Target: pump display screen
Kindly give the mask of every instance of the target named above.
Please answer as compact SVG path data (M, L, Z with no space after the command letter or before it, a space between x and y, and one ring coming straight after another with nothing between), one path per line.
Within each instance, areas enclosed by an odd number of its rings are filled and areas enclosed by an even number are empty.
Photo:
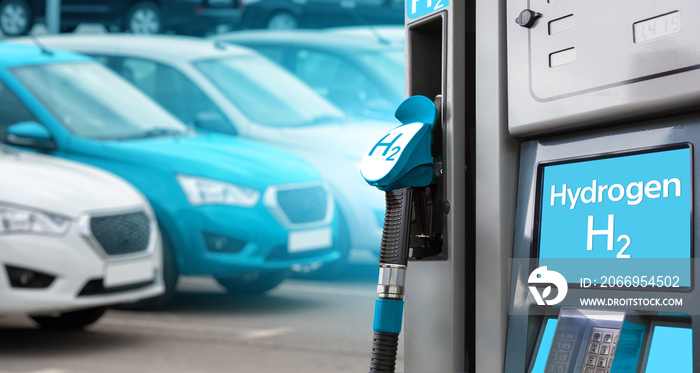
M692 220L692 148L688 143L665 147L633 151L621 154L604 155L545 163L538 166L538 204L533 255L538 261L538 265L559 272L569 283L588 288L640 288L664 291L692 287L691 260L693 253Z

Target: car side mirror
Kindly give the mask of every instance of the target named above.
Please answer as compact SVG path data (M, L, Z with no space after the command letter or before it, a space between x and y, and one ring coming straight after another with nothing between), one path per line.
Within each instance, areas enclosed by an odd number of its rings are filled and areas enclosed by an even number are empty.
M6 131L5 142L10 145L30 148L45 151L51 151L57 149L57 145L48 129L39 123L32 121L28 121L24 122L19 122L8 126Z

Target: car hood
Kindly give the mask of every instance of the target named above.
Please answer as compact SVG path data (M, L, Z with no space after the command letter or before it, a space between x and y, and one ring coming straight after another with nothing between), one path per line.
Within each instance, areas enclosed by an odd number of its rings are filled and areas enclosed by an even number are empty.
M145 199L135 188L117 176L90 166L49 156L0 148L0 169L2 173L0 180L0 203L27 207L75 219L82 213L88 211L103 210L130 209L135 207L146 208Z
M324 125L285 128L281 131L280 142L295 143L306 149L312 148L318 151L324 149L328 152L342 152L346 159L359 161L372 146L392 129L400 125L400 122L363 121L359 122L343 122Z
M268 185L315 181L320 179L318 172L309 164L300 158L281 150L243 139L230 136L214 134L198 134L189 136L171 137L163 137L123 141L110 141L103 144L108 149L106 153L116 157L122 157L133 163L142 163L163 167L174 173L215 179L262 190Z

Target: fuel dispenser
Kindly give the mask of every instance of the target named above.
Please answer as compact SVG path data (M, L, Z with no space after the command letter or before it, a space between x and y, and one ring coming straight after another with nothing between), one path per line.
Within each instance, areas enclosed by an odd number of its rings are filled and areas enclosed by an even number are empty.
M514 232L505 368L507 372L555 372L596 373L619 372L700 372L700 340L700 296L694 246L694 207L699 164L696 149L700 144L700 116L696 110L700 99L700 43L697 38L700 4L696 1L521 1L507 2L507 34L508 128L511 135L521 140Z
M443 156L444 233L441 256L412 262L405 283L404 347L406 372L700 372L700 274L694 247L700 137L700 2L693 0L642 1L494 0L406 0L407 95L442 96L439 140Z

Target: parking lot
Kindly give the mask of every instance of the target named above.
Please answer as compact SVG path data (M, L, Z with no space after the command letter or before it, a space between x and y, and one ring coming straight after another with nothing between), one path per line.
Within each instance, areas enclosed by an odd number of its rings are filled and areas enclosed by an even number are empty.
M233 297L208 278L182 278L174 303L163 310L150 312L111 310L98 322L84 331L70 332L37 330L28 318L17 316L0 318L0 373L158 372L357 372L368 370L376 277L375 265L353 266L342 279L327 281L290 280L263 297ZM401 350L397 370L403 371Z
M221 284L209 276L182 276L173 299L162 310L132 311L112 308L95 323L82 330L60 331L40 328L26 315L0 315L0 373L155 372L349 372L366 371L369 367L372 342L372 328L378 269L376 257L364 250L340 276L327 280L290 279L263 295L252 296L228 293ZM372 210L369 219L356 219L366 224L361 234L351 234L360 241L359 246L377 246L381 226L383 195L377 208L373 207L368 198L361 198ZM106 29L100 24L83 23L73 33L107 35ZM48 33L44 25L36 24L30 33L40 38ZM400 346L396 371L403 371L403 350ZM352 167L360 163L353 156L342 160ZM367 146L355 146L352 153L361 153ZM0 42L14 39L0 34ZM360 187L376 192L362 181ZM345 145L349 144L350 138L346 132ZM355 190L348 194L359 198ZM29 44L42 43L34 39ZM337 163L333 169L342 170Z

